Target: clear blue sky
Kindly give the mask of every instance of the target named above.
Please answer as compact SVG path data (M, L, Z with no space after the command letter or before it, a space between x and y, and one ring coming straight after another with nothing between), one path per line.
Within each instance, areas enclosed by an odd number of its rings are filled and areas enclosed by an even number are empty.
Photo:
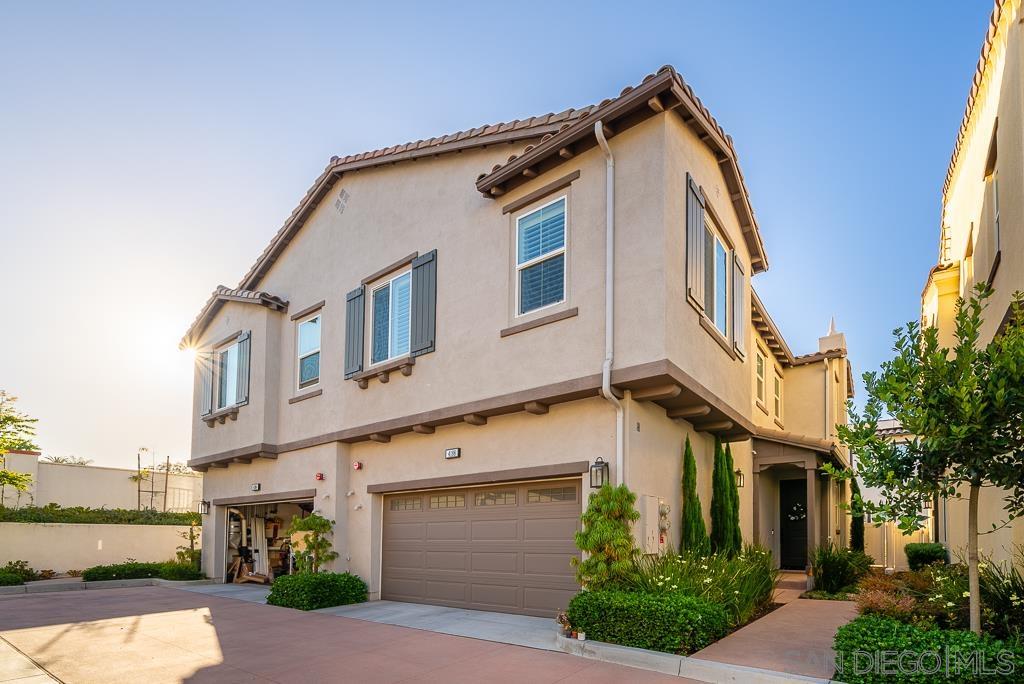
M189 455L190 360L176 350L177 341L216 284L236 284L333 154L347 154L457 130L601 101L667 63L675 65L735 140L772 265L754 283L796 354L813 351L832 314L848 338L857 375L888 357L892 328L916 316L925 273L936 260L941 186L991 8L990 0L951 2L707 2L631 3L295 3L289 9L267 3L98 3L99 7L41 2L0 4L0 249L6 298L0 346L0 387L20 397L21 408L40 419L39 442L45 453L81 455L102 464L130 465L139 445L181 461Z

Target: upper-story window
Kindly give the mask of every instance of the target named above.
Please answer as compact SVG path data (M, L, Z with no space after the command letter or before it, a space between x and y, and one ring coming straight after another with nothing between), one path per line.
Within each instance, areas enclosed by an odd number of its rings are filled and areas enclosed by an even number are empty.
M247 331L241 332L208 350L200 351L197 355L197 362L200 374L200 382L202 397L200 413L204 416L214 412L244 404L248 401L251 333Z
M731 252L721 237L721 232L709 214L705 214L704 268L705 282L705 313L722 335L728 337L728 314L730 310L729 297L729 282L731 270L730 266L732 261Z
M233 342L216 350L217 395L217 408L219 409L234 405L237 401L239 346L237 342Z
M319 312L297 323L297 379L298 389L308 388L319 383L320 373L321 325L322 318Z
M990 178L992 201L993 223L993 231L995 251L999 252L1001 248L999 191L998 180L998 172L994 170Z
M998 178L998 120L993 130L985 165L984 174L988 196L987 200L991 207L994 253L999 254L1001 247L999 195Z
M409 354L410 345L411 315L411 271L406 271L372 290L371 300L372 314L371 364L379 363Z
M780 422L782 419L782 378L777 373L774 377L774 391L773 395L774 399L774 415Z
M517 302L516 313L521 315L565 301L566 213L566 197L563 196L517 219L516 242L517 257L516 262Z
M756 397L757 401L764 405L766 398L766 357L759 348L756 353L755 369L756 373Z

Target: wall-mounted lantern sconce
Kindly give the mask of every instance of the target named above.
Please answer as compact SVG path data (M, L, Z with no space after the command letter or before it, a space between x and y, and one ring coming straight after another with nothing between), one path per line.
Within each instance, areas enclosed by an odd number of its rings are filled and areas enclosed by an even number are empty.
M931 498L925 498L922 505L924 510L929 510L933 507L933 503Z
M598 457L590 467L590 487L596 489L609 482L609 464L603 461L603 458Z
M211 505L209 500L202 500L198 502L198 513L201 515L209 515Z
M745 478L744 474L741 469L736 469L734 473L735 477L736 486L739 488L743 488L745 485Z

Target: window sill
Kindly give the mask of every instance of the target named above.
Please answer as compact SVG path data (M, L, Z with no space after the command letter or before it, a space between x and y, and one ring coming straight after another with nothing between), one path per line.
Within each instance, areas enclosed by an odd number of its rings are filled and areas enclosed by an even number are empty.
M780 429L784 430L784 425L782 421L775 417L774 422Z
M987 282L987 283L991 287L996 276L999 266L1001 262L1001 249L995 253L995 254L989 276Z
M532 320L517 324L501 330L499 336L503 338L509 336L545 325L576 316L578 315L578 306L568 309L536 318Z
M760 400L756 400L755 403L758 409L759 408L766 416L770 415L768 410L767 408Z
M288 403L291 404L297 403L305 400L320 396L322 395L322 388L303 393L292 397L288 399Z
M701 314L700 319L700 324L722 348L728 354L731 359L736 360L737 356L730 343L715 326L705 315Z
M390 374L396 370L401 372L405 376L411 376L415 362L415 358L411 356L405 356L379 365L368 370L353 376L350 380L356 381L360 389L367 389L370 379L376 377L381 383L385 383L389 382Z
M216 423L224 424L229 417L233 421L237 420L239 409L242 404L238 404L221 409L201 417L208 427L214 427Z

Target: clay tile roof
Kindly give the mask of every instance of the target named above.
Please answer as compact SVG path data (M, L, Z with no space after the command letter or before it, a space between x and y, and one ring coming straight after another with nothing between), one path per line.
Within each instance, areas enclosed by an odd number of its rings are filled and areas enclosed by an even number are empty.
M186 348L192 345L225 303L231 301L261 305L276 311L286 311L288 307L288 301L266 292L231 288L221 285L215 289L199 314L193 322L179 344L179 348Z
M989 72L990 65L989 60L997 37L1001 31L1004 36L1009 29L1005 27L1011 17L1006 16L1004 22L1004 10L1014 8L1019 4L1019 0L995 0L989 21L989 25L985 35L976 69L967 99L961 123L959 128L943 186L943 197L944 201L951 184L965 139L970 127L970 122L980 90Z

